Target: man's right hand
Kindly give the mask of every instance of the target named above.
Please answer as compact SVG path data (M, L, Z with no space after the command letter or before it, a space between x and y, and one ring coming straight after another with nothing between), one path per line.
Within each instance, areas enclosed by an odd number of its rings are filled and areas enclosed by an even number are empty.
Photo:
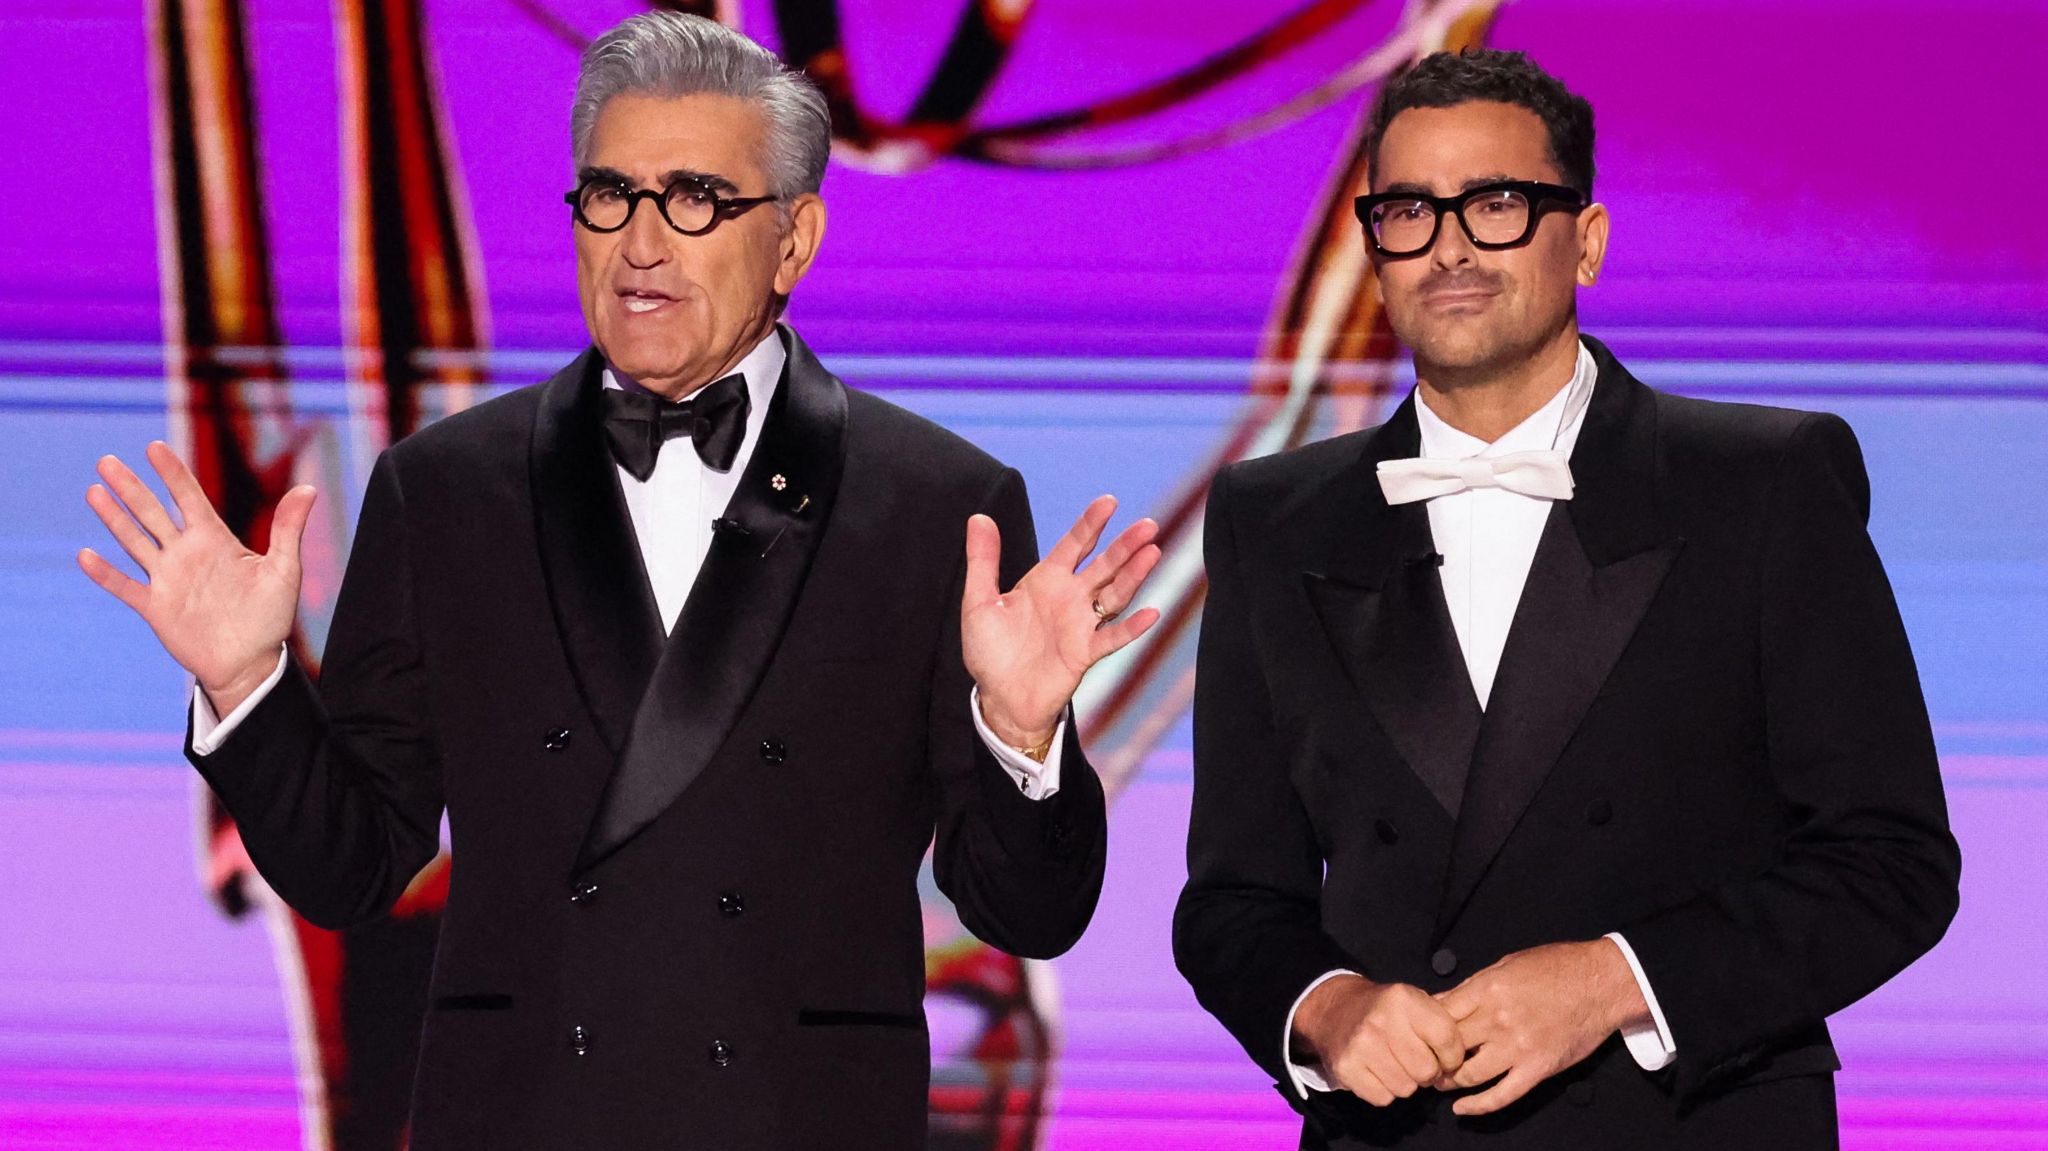
M275 669L279 652L293 626L301 584L300 543L316 494L311 486L295 487L278 502L272 521L268 554L247 550L220 519L193 474L166 444L153 442L147 456L175 502L184 526L179 526L148 487L115 456L102 457L97 470L105 485L92 485L86 500L122 548L143 569L147 583L130 578L88 547L77 555L85 575L143 617L170 655L193 675L219 715L230 713Z
M1420 988L1403 984L1379 984L1355 975L1338 975L1315 988L1295 1012L1294 1036L1319 1060L1332 1086L1348 1091L1376 1106L1386 1106L1454 1072L1464 1063L1465 1049L1455 1020L1444 1006Z

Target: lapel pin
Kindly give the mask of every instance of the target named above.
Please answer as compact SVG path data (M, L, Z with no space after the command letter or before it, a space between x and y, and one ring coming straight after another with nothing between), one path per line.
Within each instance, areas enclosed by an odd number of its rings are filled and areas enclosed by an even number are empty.
M785 476L781 474L776 474L771 477L770 482L771 486L774 490L779 492L785 490L788 482Z

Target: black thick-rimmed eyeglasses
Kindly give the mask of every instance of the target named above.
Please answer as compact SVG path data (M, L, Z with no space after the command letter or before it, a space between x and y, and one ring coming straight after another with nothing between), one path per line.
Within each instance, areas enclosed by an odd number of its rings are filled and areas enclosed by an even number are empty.
M618 232L628 224L640 200L651 200L669 226L681 234L695 236L707 233L724 220L780 198L773 195L753 197L720 197L709 182L691 179L676 180L660 190L631 188L610 178L590 178L564 196L580 225L596 233Z
M1502 181L1471 188L1455 196L1438 197L1412 192L1392 192L1356 197L1354 210L1377 254L1396 259L1418 255L1433 247L1445 215L1455 215L1475 248L1497 251L1525 244L1534 233L1546 205L1559 205L1575 213L1585 208L1586 198L1580 191L1565 186L1529 181Z

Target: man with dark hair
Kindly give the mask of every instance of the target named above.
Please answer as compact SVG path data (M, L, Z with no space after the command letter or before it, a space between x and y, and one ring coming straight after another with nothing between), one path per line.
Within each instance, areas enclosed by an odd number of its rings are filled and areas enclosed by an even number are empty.
M1100 497L1040 563L1020 475L920 417L843 386L777 316L820 250L829 128L823 95L758 44L707 19L660 10L629 18L585 51L572 121L576 185L563 210L591 347L553 378L458 413L391 447L372 472L316 691L283 651L301 584L298 545L314 492L297 487L278 506L268 555L242 548L182 462L160 443L148 452L180 513L174 517L130 469L108 456L87 499L148 582L82 552L85 574L136 611L197 681L187 755L231 812L263 877L309 921L335 928L381 915L437 851L445 811L454 862L412 1099L412 1149L916 1149L926 1142L929 1064L919 874L925 852L965 926L991 945L1034 958L1063 953L1087 926L1100 890L1106 846L1105 796L1076 739L1067 704L1086 669L1155 622L1156 610L1124 611L1160 554L1142 520L1087 562L1115 503Z
M1356 203L1390 325L1413 352L1417 388L1383 426L1224 469L1213 485L1206 522L1209 595L1199 653L1190 877L1175 916L1175 959L1199 996L1303 1114L1308 1147L1829 1148L1838 1143L1827 1016L1870 993L1934 944L1956 910L1959 866L1916 670L1890 588L1865 528L1870 495L1856 440L1837 416L1675 398L1646 388L1576 323L1575 288L1596 282L1610 233L1607 212L1592 201L1592 109L1519 53L1431 56L1381 90L1369 127L1371 193Z

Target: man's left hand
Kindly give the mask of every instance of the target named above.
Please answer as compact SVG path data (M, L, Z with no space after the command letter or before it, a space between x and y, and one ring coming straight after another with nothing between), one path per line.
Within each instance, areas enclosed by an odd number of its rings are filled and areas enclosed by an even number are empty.
M1619 947L1608 939L1545 945L1508 955L1438 998L1457 1022L1469 1054L1462 1067L1436 1085L1443 1090L1474 1087L1498 1079L1489 1089L1457 1100L1452 1109L1460 1116L1487 1115L1509 1106L1541 1082L1583 1060L1618 1029L1649 1018L1648 1006Z
M1083 566L1117 506L1114 497L1105 495L1091 502L1073 526L1007 594L997 586L1002 544L996 523L986 515L971 516L967 526L965 587L961 620L964 663L979 688L982 717L996 736L1018 748L1036 747L1049 739L1089 667L1136 639L1160 617L1157 609L1147 608L1120 619L1160 557L1156 522L1143 518L1124 530L1102 553Z

